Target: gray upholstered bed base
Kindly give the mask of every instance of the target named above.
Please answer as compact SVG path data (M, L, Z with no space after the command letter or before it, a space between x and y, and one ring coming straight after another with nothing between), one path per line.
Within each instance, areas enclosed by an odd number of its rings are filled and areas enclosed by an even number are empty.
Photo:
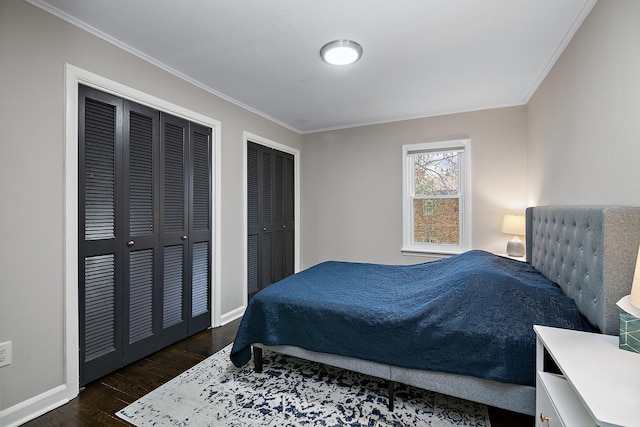
M560 285L564 292L575 300L580 310L591 323L607 334L618 334L618 311L615 303L630 290L640 238L640 208L613 206L530 207L526 212L527 222L527 261L552 280ZM521 413L533 415L535 411L535 387L503 383L468 376L403 368L381 364L359 359L309 351L295 346L265 346L261 344L254 344L258 349L266 348L278 352L385 379L390 381L390 394L394 381Z
M276 352L341 368L391 381L389 389L393 393L393 382L397 382L436 392L461 398L521 413L533 415L535 411L535 387L503 383L475 377L439 372L410 369L378 363L360 359L324 353L315 352L292 346L266 346L262 344L254 344L254 355L257 349L268 349ZM389 399L389 409L392 410L393 400Z

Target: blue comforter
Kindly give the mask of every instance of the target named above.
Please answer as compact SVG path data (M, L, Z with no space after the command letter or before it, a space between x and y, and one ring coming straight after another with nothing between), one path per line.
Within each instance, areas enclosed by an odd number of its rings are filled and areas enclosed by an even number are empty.
M471 251L451 258L415 265L399 266L338 262L325 262L289 277L259 292L250 302L238 330L231 353L231 360L237 367L246 364L251 358L250 344L293 345L309 350L359 358L396 366L467 375L514 384L534 385L535 371L535 336L532 326L536 324L574 329L589 330L572 299L564 296L560 288L535 270L531 265L481 251Z

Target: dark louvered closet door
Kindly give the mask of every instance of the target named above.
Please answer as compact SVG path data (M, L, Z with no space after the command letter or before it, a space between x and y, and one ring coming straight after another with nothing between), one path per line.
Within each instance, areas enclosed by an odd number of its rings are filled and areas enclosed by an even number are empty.
M271 191L273 195L272 205L271 248L272 263L271 276L272 283L280 280L292 274L294 269L293 251L294 239L294 209L293 155L274 150L272 165L272 187Z
M211 199L211 190L212 138L211 129L191 123L190 128L191 178L190 198L191 202L189 211L191 215L189 234L189 245L191 265L191 303L189 316L188 329L190 335L208 327L211 322L211 277L212 253L211 242L212 238Z
M212 136L211 129L81 85L79 92L79 254L80 384L83 385L211 325L211 267L212 250L211 186Z
M124 140L128 142L124 147L124 211L123 215L125 236L123 278L123 304L124 340L123 359L125 364L143 357L148 354L150 348L158 348L160 312L157 308L159 305L161 277L156 266L160 266L159 233L159 222L156 213L159 209L159 185L156 177L159 172L159 114L156 110L133 103L125 101Z
M293 187L294 183L293 156L287 153L250 142L247 149L248 240L248 293L250 298L260 290L293 273L294 245L294 208Z
M263 146L259 155L259 160L261 168L259 176L260 180L259 188L261 197L259 210L260 218L260 257L260 290L275 282L273 275L273 233L274 229L273 220L273 169L272 165L273 157L273 150L268 150Z
M79 291L80 383L83 385L121 366L122 348L122 289L120 285L122 270L122 226L116 215L121 209L121 161L119 154L122 141L122 100L106 94L81 88L79 98L79 212L79 264Z
M260 152L260 146L252 143L248 143L247 150L247 212L248 226L247 255L248 275L247 279L248 283L248 296L250 300L261 288L260 279L260 239L261 235L260 218L260 214L259 167L258 159Z
M287 153L284 157L284 175L283 179L284 205L283 209L284 213L284 219L283 226L285 230L284 268L284 277L294 274L295 264L294 250L295 242L295 196L294 173L294 156Z
M162 230L161 235L162 255L162 330L161 339L163 344L169 344L187 335L187 304L189 303L186 286L189 278L188 249L187 175L188 121L165 114L161 114L161 162L162 166L161 187L161 202L160 217Z

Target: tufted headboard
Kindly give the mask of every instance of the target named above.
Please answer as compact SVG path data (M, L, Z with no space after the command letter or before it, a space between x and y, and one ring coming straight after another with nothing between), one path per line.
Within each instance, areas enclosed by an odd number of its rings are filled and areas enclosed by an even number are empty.
M527 261L543 274L562 288L565 294L574 299L581 312L591 323L606 334L617 335L619 331L619 317L616 302L622 297L630 292L640 240L640 208L619 206L546 206L544 207L531 207L526 210L526 253Z

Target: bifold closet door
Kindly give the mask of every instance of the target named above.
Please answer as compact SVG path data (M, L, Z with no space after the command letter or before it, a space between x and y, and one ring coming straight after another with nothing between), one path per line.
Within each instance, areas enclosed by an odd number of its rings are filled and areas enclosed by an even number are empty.
M293 155L250 142L247 147L248 247L248 298L252 297L260 290L294 273L294 164Z
M159 159L159 111L130 102L125 100L124 106L123 141L123 209L122 214L124 241L122 246L123 258L122 290L123 296L123 341L122 356L124 365L149 354L149 349L159 349L161 313L159 309L162 275L158 268L161 264L160 239L160 225L156 213L160 209L158 174L160 168Z
M211 319L211 220L211 129L172 116L161 114L161 159L162 166L160 207L162 230L160 240L162 244L162 263L163 267L161 345L167 345L208 327Z
M272 284L294 273L294 235L295 231L294 212L294 164L293 155L274 150L273 159L273 169L272 190L274 194L274 199L272 205L272 213L273 217L272 226L272 243L273 247L272 266Z
M211 129L93 89L81 87L79 95L79 260L80 384L85 384L209 326L211 319L211 170L212 138Z
M166 115L161 115L161 171L160 184L161 260L162 291L161 296L162 321L161 325L163 345L167 345L187 335L187 307L190 295L187 288L190 272L188 255L188 222L187 197L188 193L187 176L188 143L189 125L186 120Z
M80 384L83 385L109 372L119 368L122 364L123 334L122 257L123 233L122 222L118 217L122 210L122 139L123 101L116 97L96 91L81 88L79 99L79 263L79 315L80 357Z
M210 266L212 265L212 202L211 198L212 190L212 129L191 122L190 127L190 150L189 165L190 169L189 208L189 234L188 246L191 271L190 302L188 316L188 334L191 335L204 329L211 325L212 283Z
M156 177L159 169L159 112L154 110L93 89L81 87L79 109L79 258L80 381L83 385L146 355L159 348L161 313L158 308L162 283L159 239L159 222L156 214L159 208L159 189Z

